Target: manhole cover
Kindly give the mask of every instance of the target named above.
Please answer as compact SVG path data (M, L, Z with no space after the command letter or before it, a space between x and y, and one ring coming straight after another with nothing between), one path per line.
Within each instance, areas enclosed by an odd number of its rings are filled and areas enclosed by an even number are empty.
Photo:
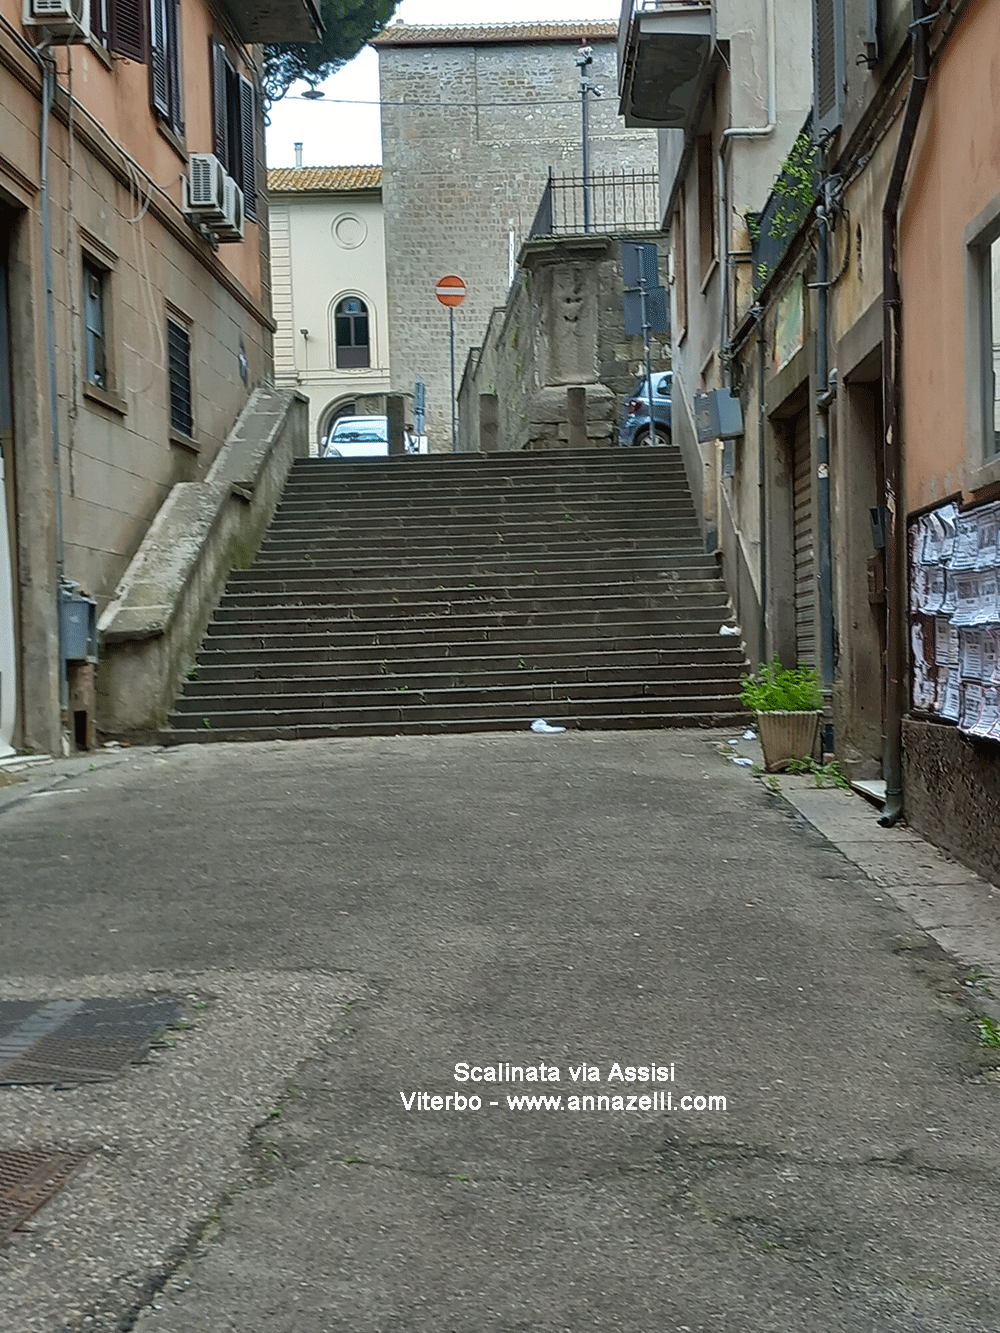
M0 1150L0 1243L6 1241L14 1231L66 1184L72 1174L89 1154L46 1151Z
M112 1080L121 1074L126 1067L143 1059L155 1038L181 1015L181 1002L175 998L142 998L0 1002L0 1086L35 1084L71 1084Z

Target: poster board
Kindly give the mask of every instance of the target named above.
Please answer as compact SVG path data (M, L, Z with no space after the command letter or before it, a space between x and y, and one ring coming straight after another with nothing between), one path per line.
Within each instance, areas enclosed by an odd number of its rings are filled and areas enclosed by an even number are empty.
M910 647L911 651L911 707L919 714L956 725L965 734L1000 743L1000 502L960 510L953 502L918 516L909 525Z

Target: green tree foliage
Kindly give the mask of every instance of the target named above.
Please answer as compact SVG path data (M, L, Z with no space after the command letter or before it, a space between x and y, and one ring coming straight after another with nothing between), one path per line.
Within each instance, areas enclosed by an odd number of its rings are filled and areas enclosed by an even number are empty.
M378 34L395 13L399 0L321 0L320 9L325 28L322 40L309 44L288 42L265 47L263 81L265 95L272 102L279 100L296 80L302 79L314 84L320 82L355 56L369 40Z

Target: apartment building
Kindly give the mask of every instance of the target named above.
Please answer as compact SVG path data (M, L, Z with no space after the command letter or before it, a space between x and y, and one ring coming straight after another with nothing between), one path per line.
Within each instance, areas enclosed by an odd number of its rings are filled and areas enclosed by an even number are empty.
M3 454L4 522L0 532L0 746L53 752L75 739L85 743L95 710L91 630L172 486L202 479L253 389L273 376L273 343L260 84L260 43L315 40L322 28L311 0L0 0L0 445Z

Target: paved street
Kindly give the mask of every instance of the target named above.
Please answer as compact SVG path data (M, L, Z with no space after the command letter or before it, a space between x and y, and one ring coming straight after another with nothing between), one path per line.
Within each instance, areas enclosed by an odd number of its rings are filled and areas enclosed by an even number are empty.
M185 998L186 1019L148 1061L115 1083L60 1089L0 1089L0 1148L39 1146L92 1151L79 1173L0 1249L0 1327L7 1333L137 1329L144 1333L440 1333L652 1329L694 1333L995 1333L1000 1326L998 1085L971 1007L991 1004L980 974L947 955L896 903L966 877L949 865L880 882L878 866L931 865L914 834L870 826L868 875L787 803L719 755L719 735L672 732L533 734L126 750L59 768L60 781L0 791L0 1000L167 992ZM1000 912L986 885L971 890L985 937ZM419 1109L456 1094L482 1096L481 1110ZM562 1097L558 1109L512 1109L509 1096ZM501 1081L455 1081L460 1064L500 1070ZM656 1070L656 1081L614 1080L615 1067ZM542 1082L509 1082L507 1065L546 1072ZM683 1098L725 1098L725 1109L684 1109Z

